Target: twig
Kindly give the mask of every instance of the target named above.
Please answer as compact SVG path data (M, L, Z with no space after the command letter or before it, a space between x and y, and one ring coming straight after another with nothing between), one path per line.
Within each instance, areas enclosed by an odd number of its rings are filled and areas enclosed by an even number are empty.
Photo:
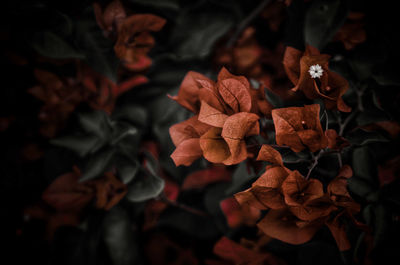
M339 126L339 136L342 136L346 127L354 117L358 114L358 110L355 110L342 122L340 114L340 112L338 116Z
M303 163L308 162L309 162L309 160L303 159L296 159L298 160L290 161L285 161L284 159L283 163L286 164L295 164L305 162Z
M193 208L184 204L171 200L168 197L167 198L163 192L158 198L159 200L164 202L168 204L169 205L179 208L183 210L199 216L207 217L208 215L206 212L196 209Z
M244 20L240 23L235 32L229 40L226 45L227 48L229 48L233 46L236 41L239 37L242 32L251 22L264 8L270 1L271 0L263 0Z
M321 150L320 150L318 154L315 157L313 154L313 162L309 169L309 170L306 176L306 179L310 179L309 178L313 169L318 165L318 161L320 157L321 157L324 152L324 149L323 149Z
M343 166L341 154L342 153L338 152L337 155L339 166L339 168L342 168Z

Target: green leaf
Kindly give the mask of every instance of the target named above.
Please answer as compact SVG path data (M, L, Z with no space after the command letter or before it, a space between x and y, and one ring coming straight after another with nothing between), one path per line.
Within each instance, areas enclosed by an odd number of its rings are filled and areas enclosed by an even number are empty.
M253 171L249 173L247 169L246 162L241 162L238 166L232 176L232 181L230 187L226 190L225 194L228 196L233 195L233 194L243 190L245 185L246 184L255 177L255 175Z
M83 157L90 153L94 152L99 148L101 147L102 143L103 142L96 137L97 136L89 135L68 135L54 139L50 140L51 144L69 149L75 152L80 156Z
M103 34L102 30L98 27L92 7L85 9L82 16L85 17L76 22L76 30L74 38L76 41L76 45L85 55L86 62L96 71L109 78L113 82L117 82L117 72L119 61L114 52L112 41L106 38Z
M178 17L176 26L171 38L175 41L173 45L176 47L176 54L181 57L186 59L195 57L199 58L203 58L209 55L216 41L228 32L233 27L233 19L232 14L212 4L208 4L200 8L193 9L182 12L180 17Z
M380 133L372 131L367 131L363 129L359 128L357 128L357 129L350 133L346 135L346 138L351 144L361 146L366 145L371 143L382 142L388 142L389 140L380 134Z
M111 132L111 122L109 117L105 112L101 111L91 111L93 112L82 113L78 115L79 122L85 132L96 135L100 138L102 139L106 139L110 136Z
M377 122L390 120L389 119L385 112L378 110L373 110L375 111L369 110L367 110L362 112L356 117L357 124L361 126L366 125Z
M85 164L80 180L81 182L89 180L95 178L99 176L109 169L114 157L115 151L114 149L106 149L92 155Z
M340 27L341 27L345 20L349 11L348 0L321 0L319 1L313 1L307 12L305 19L305 37L306 43L318 48L321 49L329 42Z
M215 185L213 185L207 189L205 194L204 197L204 204L207 210L213 217L212 219L219 229L223 232L227 232L228 228L225 216L222 211L220 204L220 202L226 198L225 192L227 188L229 185L229 183L219 183Z
M128 2L135 4L141 5L153 8L157 10L166 10L171 11L178 12L180 7L179 0L157 0L153 1L143 0L128 0Z
M121 143L121 142L125 142L128 138L129 139L134 142L139 138L139 132L137 128L131 125L124 122L116 122L113 127L114 127L114 132L113 130L112 138L110 143L113 147L114 146Z
M83 54L73 47L62 38L54 33L49 31L39 32L34 35L32 43L32 46L36 52L43 56L56 59L65 59L72 58L83 59L85 58L84 54Z
M184 233L194 238L201 239L214 239L218 236L220 236L220 232L214 223L210 221L210 217L201 216L179 209L173 208L163 214L159 220L158 225L161 229L164 227L171 228Z
M147 113L145 109L139 106L127 104L121 107L120 107L113 112L112 117L114 120L123 121L130 123L137 126L144 127L147 125L148 117Z
M371 153L367 147L362 147L360 148L356 148L353 153L352 158L352 167L354 174L353 178L348 179L354 181L354 179L359 179L370 184L375 190L379 185L377 177L378 172L377 171L377 165L374 158Z
M348 180L348 187L350 191L359 196L363 198L367 197L370 194L375 191L375 187L368 182L362 179L354 177L353 177Z
M388 230L390 226L388 218L388 214L387 210L384 205L380 204L377 204L373 209L374 214L375 218L374 223L374 243L375 245L379 245L382 241L384 241L387 236Z
M104 242L110 256L113 265L121 265L140 264L140 257L138 248L137 239L135 233L133 229L132 223L126 210L118 206L114 206L106 216L104 220L103 227L103 236Z
M126 196L129 201L134 202L139 202L148 200L156 197L163 191L164 187L164 180L158 176L150 174L146 174L142 172L135 177L128 187L128 192Z
M127 184L131 182L138 172L140 167L140 163L136 160L133 161L129 159L122 157L118 157L116 160L116 167L118 171L120 179L121 179L124 184Z

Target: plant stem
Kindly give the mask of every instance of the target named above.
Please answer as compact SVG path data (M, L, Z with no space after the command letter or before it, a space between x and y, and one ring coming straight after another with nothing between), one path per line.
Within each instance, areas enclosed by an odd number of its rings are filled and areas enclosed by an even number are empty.
M341 117L339 112L338 118L339 124L339 136L342 136L346 127L354 117L358 114L358 110L354 110L350 115L346 117L346 118L342 123Z
M270 1L271 0L263 0L244 20L240 23L235 32L229 40L226 45L227 48L231 48L235 43L244 29L250 24L252 20L256 18L257 16L265 7Z
M315 157L312 153L313 157L313 163L312 163L306 176L306 179L310 179L309 178L313 169L318 165L318 161L319 159L325 151L324 150L323 148L322 150L320 150L318 154Z
M343 166L341 154L342 153L338 152L337 155L339 166L339 168L342 168Z

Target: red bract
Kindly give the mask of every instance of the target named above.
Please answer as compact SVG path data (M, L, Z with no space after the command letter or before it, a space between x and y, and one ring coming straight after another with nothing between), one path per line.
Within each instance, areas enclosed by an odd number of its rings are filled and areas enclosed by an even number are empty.
M286 264L276 257L271 254L267 252L259 252L245 247L231 240L226 237L222 237L214 246L214 253L221 258L226 261L228 261L232 264L237 264L260 265L265 264L278 265ZM207 261L206 264L216 264L216 263Z
M110 3L103 9L99 3L93 3L93 7L96 18L97 23L104 32L106 36L110 35L112 31L116 31L118 29L122 22L126 17L126 13L122 4L119 0L115 0Z
M96 208L108 210L114 206L124 197L127 192L127 187L112 174L109 172L105 173L103 177L98 179L84 182L79 182L80 173L78 171L65 174L56 179L44 192L42 196L43 200L54 208L60 211L67 211L71 210L75 211L79 211L89 204L91 200L95 199L95 204Z
M343 137L338 135L336 131L332 129L329 129L325 131L325 136L327 137L328 143L328 148L335 150L341 150L346 147L350 145L350 143Z
M152 236L144 246L144 253L148 260L149 264L158 265L195 265L199 264L199 262L190 248L184 247L173 241L165 235L157 234Z
M39 113L39 120L43 123L41 129L40 128L41 133L47 137L54 137L59 130L63 128L68 117L74 110L77 105L84 100L86 96L84 91L80 87L75 85L75 83L68 80L63 80L54 74L43 70L35 69L34 74L39 83L39 85L33 87L28 90L28 92L40 100L44 102L44 104Z
M116 54L127 68L136 71L140 71L148 68L151 64L151 59L146 55L154 45L155 41L150 32L160 31L166 22L163 18L150 14L135 14L137 15L132 15L122 21L117 30L117 41L114 48Z
M261 231L262 231L267 235L273 238L275 238L287 243L294 244L302 244L310 241L317 231L322 227L323 224L324 223L318 220L313 222L307 222L301 221L292 214L286 209L281 209L277 210L270 210L266 215L257 225Z
M285 242L293 244L301 244L309 241L320 228L325 224L331 231L337 243L340 250L345 250L349 248L350 244L347 238L345 230L347 228L345 218L350 219L357 227L366 228L352 216L360 210L359 205L353 201L346 189L347 179L352 176L352 171L350 167L346 165L340 171L337 177L328 185L326 194L324 192L322 184L319 180L313 179L307 180L297 171L290 171L283 166L282 159L279 153L270 146L264 145L259 152L258 159L269 162L273 165L267 166L265 173L258 178L249 189L235 194L235 197L239 204L247 208L252 209L266 210L270 209L263 219L258 222L257 226L267 235Z
M260 216L260 211L254 207L250 207L245 204L240 205L235 198L228 198L220 202L220 206L226 218L228 225L232 228L236 228L242 225L246 225L251 226L255 225Z
M247 79L243 76L236 76L231 74L223 67L218 75L218 79L216 83L201 74L194 72L189 72L184 78L177 96L170 97L189 110L197 114L201 109L202 102L224 114L229 115L240 112L251 112L258 115L269 115L272 107L267 101L262 90L252 89Z
M337 109L344 112L350 112L351 108L344 103L342 96L347 90L349 86L347 81L338 74L329 70L328 64L330 56L325 54L320 54L318 50L308 45L306 52L304 53L292 47L287 47L284 56L283 63L288 77L295 86L292 90L295 91L299 90L303 92L308 99L323 99L325 104L328 109ZM313 72L313 68L311 67L318 67L320 71L314 75Z
M216 83L200 74L193 72L189 72L182 82L178 95L172 98L185 107L198 115L195 116L186 121L171 127L170 132L173 141L177 148L171 156L176 165L189 165L196 159L202 155L209 161L215 163L222 163L226 165L230 165L239 163L248 157L245 138L250 136L259 134L259 116L255 114L266 110L265 106L266 102L265 97L260 94L259 90L255 90L251 88L249 83L245 77L232 75L227 70L223 68L218 75L218 82Z
M319 218L324 217L334 210L334 208L328 198L324 195L322 183L315 179L306 180L298 171L293 171L285 180L282 184L282 192L284 196L286 204L291 212L299 219L305 221L313 221Z
M231 181L231 172L227 170L225 166L216 166L211 168L198 171L192 173L186 177L182 185L182 190L199 189L203 188L210 184L217 182L227 182Z
M334 38L334 39L342 42L346 50L354 49L358 45L366 41L366 32L364 28L364 22L363 24L364 15L363 13L351 12L343 26L338 30Z
M294 152L299 152L308 147L313 152L317 151L324 148L328 145L327 139L323 132L320 122L319 117L320 106L317 104L312 105L307 105L303 107L292 107L276 109L272 110L272 117L274 122L276 134L276 141L278 145L288 145Z

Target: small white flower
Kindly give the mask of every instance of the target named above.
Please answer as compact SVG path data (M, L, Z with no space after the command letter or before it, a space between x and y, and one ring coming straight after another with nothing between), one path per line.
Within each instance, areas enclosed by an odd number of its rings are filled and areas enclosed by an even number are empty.
M309 68L308 72L310 73L312 79L313 78L320 78L322 76L323 72L323 71L322 67L318 64L314 65L313 65Z

